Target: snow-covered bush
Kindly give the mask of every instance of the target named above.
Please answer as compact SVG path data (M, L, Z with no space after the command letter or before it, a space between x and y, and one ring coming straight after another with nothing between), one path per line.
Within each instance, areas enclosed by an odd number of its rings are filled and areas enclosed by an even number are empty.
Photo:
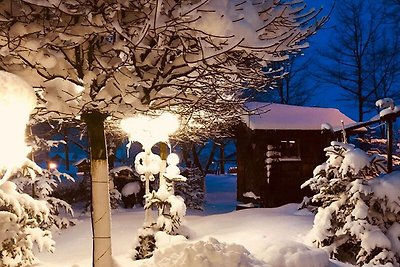
M123 203L125 208L132 208L136 204L140 204L143 206L143 202L144 188L143 183L140 179L138 175L131 167L127 166L121 166L110 169L110 176L113 182L115 190L121 193L120 197Z
M54 251L54 247L55 243L52 239L52 235L50 231L45 229L50 222L50 211L46 202L42 200L36 200L26 194L18 192L16 185L12 182L8 181L0 186L0 266L24 266L33 264L35 260L33 251L35 243L38 247L39 251L46 250L50 252Z
M124 186L121 191L122 199L132 198L132 201L130 201L131 207L133 207L135 203L140 202L139 200L138 202L138 196L140 192L142 189L142 187L139 181L133 181L135 182L130 182L124 185ZM126 204L128 204L126 200L124 201L125 207L129 206Z
M59 229L63 229L75 223L72 219L74 215L71 205L65 201L52 195L55 190L61 182L61 178L64 177L71 181L75 181L72 177L65 173L61 173L56 169L49 170L45 169L41 169L40 173L32 173L28 174L24 171L17 173L13 181L17 186L17 190L30 194L35 199L42 200L46 202L49 209L49 219L46 225L41 225L47 229L51 229L55 227Z
M26 160L27 165L19 169L14 175L12 180L17 186L17 190L22 193L26 193L35 199L44 200L47 204L50 212L48 223L45 227L48 229L55 229L54 228L62 229L74 224L72 218L74 215L71 205L66 201L54 195L53 195L61 183L63 178L71 182L75 182L74 178L68 174L59 172L56 168L48 169L42 168L34 162L30 160ZM29 137L32 150L32 159L36 153L42 151L49 151L53 147L57 147L61 144L65 144L65 141L53 140L47 140L31 133Z
M175 184L175 193L183 198L187 207L191 209L203 210L204 200L204 186L205 176L199 168L196 167L192 168L186 168L183 174L187 178L186 182L179 182Z
M327 161L315 168L313 177L303 184L303 186L309 185L316 193L311 200L320 205L316 214L313 227L309 235L309 239L313 244L326 250L332 257L360 265L376 265L399 266L400 260L399 240L400 234L399 227L400 213L400 173L379 176L384 170L383 159L375 155L369 156L363 151L351 145L338 142L332 142L330 147L326 148Z
M156 244L155 235L157 232L157 228L155 223L153 223L153 224L145 226L139 229L138 230L134 243L133 256L132 254L133 259L137 260L149 258L153 256L153 253L156 248Z
M166 185L161 185L157 192L153 191L150 195L144 196L149 198L149 203L145 205L145 209L150 209L155 206L158 210L158 217L156 223L157 227L160 231L164 231L169 234L172 234L180 225L182 221L182 217L184 217L186 213L186 206L183 198L179 196L174 195L168 187L167 183Z
M329 262L329 258L327 254L320 249L310 247L304 244L295 241L287 240L282 240L278 241L274 241L268 244L262 244L263 253L259 259L260 259L266 262L271 266L275 267L325 267L330 266Z
M110 205L112 209L116 209L120 207L120 203L122 198L122 196L119 190L118 191L111 176L109 178L109 187L110 201Z

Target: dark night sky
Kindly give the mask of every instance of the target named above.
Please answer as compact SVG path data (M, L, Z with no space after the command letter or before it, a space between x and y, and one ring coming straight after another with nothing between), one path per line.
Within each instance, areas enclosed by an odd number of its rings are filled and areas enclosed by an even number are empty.
M340 109L344 113L355 120L358 118L357 111L351 103L340 101L338 100L342 92L340 89L328 84L320 84L314 96L308 104L312 106L331 107ZM315 63L314 67L317 67L316 62L319 58L318 51L327 49L330 43L335 41L332 37L332 29L335 25L334 8L332 14L329 20L309 41L310 47L305 50L304 53L306 58L310 57L313 59L312 63ZM307 0L309 7L313 7L317 8L322 7L323 9L322 14L325 15L332 9L334 0Z

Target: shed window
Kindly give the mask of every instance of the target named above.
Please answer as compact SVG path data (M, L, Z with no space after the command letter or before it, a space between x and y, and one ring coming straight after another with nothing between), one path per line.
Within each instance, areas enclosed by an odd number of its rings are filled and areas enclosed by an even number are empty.
M299 144L294 140L282 140L281 143L281 159L295 159L299 160L300 158L299 148Z

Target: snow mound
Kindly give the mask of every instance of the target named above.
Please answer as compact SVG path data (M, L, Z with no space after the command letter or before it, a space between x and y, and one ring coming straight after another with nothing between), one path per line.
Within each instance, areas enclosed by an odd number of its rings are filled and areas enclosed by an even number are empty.
M261 258L263 260L272 266L277 267L303 267L305 266L310 267L325 267L329 266L329 258L326 252L320 249L311 248L299 242L291 241L285 240L287 241L281 241L275 242L271 245L267 246Z
M140 192L141 187L139 182L135 181L136 182L132 182L128 183L122 188L121 193L124 197L127 197L134 194L136 195L137 194Z
M183 243L172 246L163 250L157 250L154 254L152 262L144 266L171 267L171 266L178 267L230 267L234 266L243 267L268 267L267 263L259 260L250 254L250 252L241 245L221 243L216 238L209 238L209 241L199 241L195 243Z

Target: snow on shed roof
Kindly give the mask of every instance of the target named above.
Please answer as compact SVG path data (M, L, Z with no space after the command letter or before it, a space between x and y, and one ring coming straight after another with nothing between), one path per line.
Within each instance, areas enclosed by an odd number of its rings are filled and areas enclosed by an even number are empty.
M331 108L309 107L280 104L259 102L248 102L245 106L250 112L254 112L254 115L247 115L244 117L244 121L250 129L254 130L257 129L272 130L276 129L283 130L321 130L321 125L328 122L334 130L342 128L341 121L343 121L345 126L355 124L355 121L346 116L337 109Z

